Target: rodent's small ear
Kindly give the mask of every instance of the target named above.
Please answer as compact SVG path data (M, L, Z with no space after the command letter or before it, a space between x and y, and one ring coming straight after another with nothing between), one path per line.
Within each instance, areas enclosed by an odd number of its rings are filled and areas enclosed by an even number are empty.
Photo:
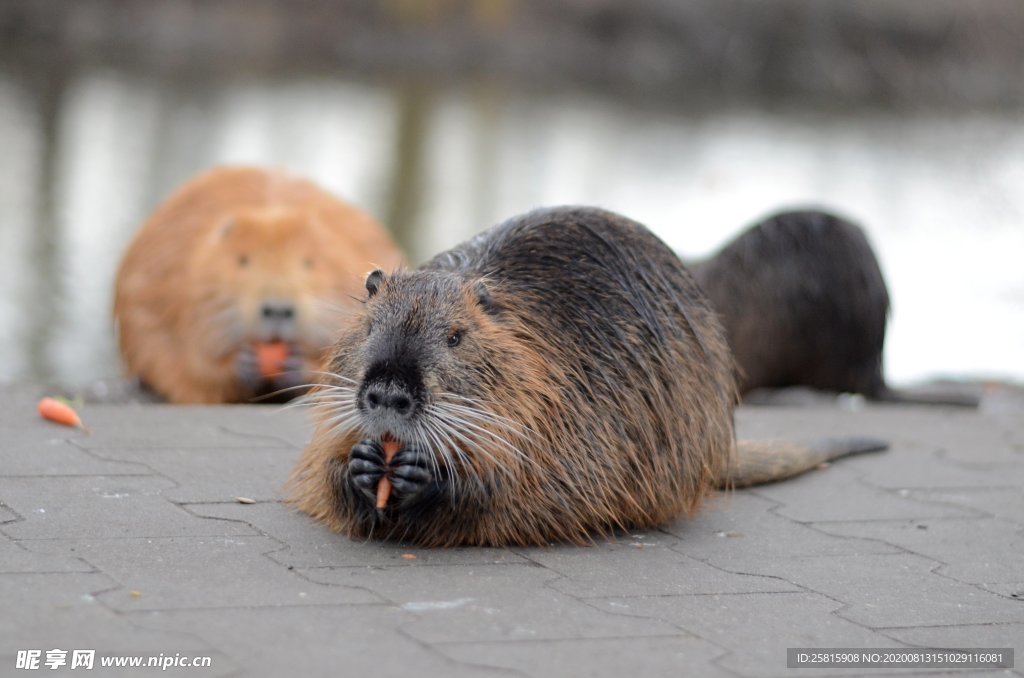
M385 273L380 269L375 269L367 275L365 284L369 297L373 297L378 291L381 285L385 280Z
M494 301L490 289L484 280L478 280L473 285L472 289L478 303L485 312L492 315L497 313L498 309Z
M234 217L227 217L221 224L217 231L220 238L226 238L236 225L236 221Z

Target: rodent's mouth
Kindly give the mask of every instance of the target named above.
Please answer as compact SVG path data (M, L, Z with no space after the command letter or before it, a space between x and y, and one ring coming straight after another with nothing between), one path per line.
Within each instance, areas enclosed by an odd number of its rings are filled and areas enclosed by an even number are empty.
M415 422L399 420L391 416L372 416L366 417L365 413L357 425L363 438L379 441L381 445L397 444L403 447L411 445L423 445L424 439Z

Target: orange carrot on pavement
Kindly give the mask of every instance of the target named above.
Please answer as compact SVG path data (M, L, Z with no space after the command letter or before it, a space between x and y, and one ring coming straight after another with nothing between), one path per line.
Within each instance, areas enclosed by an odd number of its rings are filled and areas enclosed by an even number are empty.
M87 431L89 430L82 422L79 416L71 406L66 403L51 397L44 397L38 403L37 408L40 416L51 421L68 426L77 427Z

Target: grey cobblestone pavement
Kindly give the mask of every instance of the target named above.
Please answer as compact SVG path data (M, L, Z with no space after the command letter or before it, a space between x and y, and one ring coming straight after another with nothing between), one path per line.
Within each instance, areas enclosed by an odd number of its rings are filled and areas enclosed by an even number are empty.
M741 436L797 439L842 433L887 437L891 451L852 458L787 482L718 496L696 518L582 547L424 550L406 545L354 542L327 531L279 502L281 485L309 432L301 409L253 406L177 407L154 405L93 405L80 408L92 435L44 422L34 412L39 389L7 387L0 395L0 675L347 676L636 676L1024 675L1020 669L990 671L786 669L786 647L1012 647L1024 653L1024 407L1018 394L986 401L980 411L898 406L743 407L736 414ZM93 649L101 656L209 656L210 668L145 669L16 670L17 650Z

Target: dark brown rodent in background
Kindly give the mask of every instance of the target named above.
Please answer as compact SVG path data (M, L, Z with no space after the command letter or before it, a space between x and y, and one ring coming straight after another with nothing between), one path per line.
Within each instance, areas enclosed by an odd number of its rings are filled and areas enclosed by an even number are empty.
M967 394L897 391L888 386L883 375L882 358L890 302L886 284L872 248L860 227L845 218L821 210L782 211L752 226L709 259L691 265L691 271L719 314L739 369L737 382L742 395L759 388L803 386L832 391L859 393L873 400L946 405L977 406L978 399Z

